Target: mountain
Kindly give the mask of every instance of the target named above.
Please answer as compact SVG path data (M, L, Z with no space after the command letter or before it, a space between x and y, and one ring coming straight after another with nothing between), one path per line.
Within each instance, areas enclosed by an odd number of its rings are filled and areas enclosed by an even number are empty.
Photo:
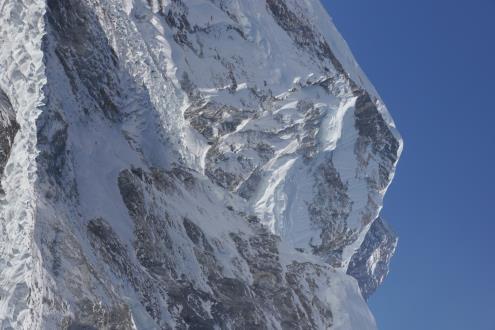
M383 102L357 64L319 0L0 0L0 168L3 177L0 198L0 328L7 329L373 329L377 327L365 301L385 278L398 238L379 216L385 192L392 179L403 143Z

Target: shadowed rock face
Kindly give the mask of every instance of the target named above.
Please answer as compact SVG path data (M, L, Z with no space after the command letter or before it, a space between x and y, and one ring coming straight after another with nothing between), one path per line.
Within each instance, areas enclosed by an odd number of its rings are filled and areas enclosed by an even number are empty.
M47 0L47 7L48 12L47 19L58 42L56 47L55 52L69 79L74 95L94 99L93 109L86 109L86 111L103 111L104 115L110 119L114 120L118 119L118 108L114 101L119 90L118 67L116 55L106 39L97 34L99 24L94 16L83 2L74 0L63 1L57 0ZM79 101L87 104L87 99Z
M179 198L187 200L208 187L197 175L179 167L166 172L155 169L150 174L140 169L124 170L119 176L119 187L125 204L135 223L134 252L146 273L135 267L128 267L127 257L116 255L117 251L126 250L116 240L109 227L100 220L90 223L89 230L101 241L110 246L97 248L114 267L116 272L128 277L138 291L143 291L139 284L146 276L148 285L157 288L151 293L156 301L167 298L167 309L177 323L176 328L208 329L218 327L225 329L269 329L279 323L283 328L300 329L327 327L332 325L332 315L329 305L311 293L318 286L322 285L319 273L325 273L325 267L308 263L292 262L284 272L280 259L279 238L271 234L258 223L250 224L254 233L248 234L236 231L224 233L222 240L208 236L199 225L207 219L178 217L172 200ZM147 310L158 323L162 317L159 305L154 304L148 294L142 294L142 303L148 306ZM187 261L191 270L198 269L199 273L184 272L184 253L188 254ZM224 209L234 219L242 215L234 210ZM222 260L221 254L237 255L231 260ZM234 269L234 276L225 276L226 268ZM202 289L198 282L198 275L200 281L204 280L207 286ZM190 208L196 208L194 204L188 204ZM308 291L307 284L314 287Z
M363 295L367 300L383 282L389 271L389 264L397 245L398 239L396 235L381 218L377 218L372 224L361 246L351 260L347 273L357 279Z
M116 329L129 330L134 328L128 305L117 306L111 309L106 308L97 302L92 302L88 300L79 303L80 312L77 316L77 320L68 320L66 325L63 326L64 329L71 330L83 330Z
M370 95L366 92L360 91L356 103L356 118L355 125L359 133L359 138L356 147L356 152L361 155L363 149L371 146L372 151L379 159L379 174L375 181L368 183L379 189L385 189L388 185L394 172L395 164L397 163L399 155L400 142L392 133L387 124L378 110Z
M266 0L267 6L276 21L289 35L294 42L299 46L308 49L312 52L314 52L320 61L330 60L331 65L333 66L338 73L344 74L345 70L340 62L331 50L326 40L308 24L304 17L299 16L290 9L284 0ZM329 68L324 68L326 72Z
M321 243L313 247L314 253L320 255L325 256L325 260L329 263L337 267L342 266L342 254L343 248L347 246L356 239L356 234L346 226L346 220L349 216L352 206L352 202L347 193L348 187L341 180L339 174L329 158L325 163L319 165L315 172L314 176L318 178L315 186L316 192L312 203L308 205L309 214L313 223L317 224L323 228L321 235Z
M6 93L0 88L0 176L3 176L4 170L10 154L14 138L19 129L19 126L15 118L15 113L12 105ZM4 193L0 185L0 194Z

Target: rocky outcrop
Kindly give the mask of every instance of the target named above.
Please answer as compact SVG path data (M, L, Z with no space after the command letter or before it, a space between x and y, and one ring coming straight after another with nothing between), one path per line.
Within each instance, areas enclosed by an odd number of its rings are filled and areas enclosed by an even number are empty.
M351 260L347 273L357 279L362 293L367 300L383 282L389 271L389 264L394 253L398 242L397 236L389 227L382 218L378 218L372 224L361 246Z
M267 231L259 222L232 207L223 209L219 201L211 200L212 205L205 204L195 205L192 201L200 196L203 190L216 190L195 174L179 167L166 172L155 169L150 174L140 169L124 170L119 176L119 186L122 197L135 223L134 251L144 272L128 266L116 252L125 250L113 237L109 227L100 220L90 223L90 230L110 246L101 250L120 276L126 276L139 292L146 292L139 286L146 276L146 282L155 289L142 296L142 302L156 321L160 323L164 316L158 301L167 301L166 308L175 321L175 328L249 328L266 329L279 327L292 329L329 328L333 322L331 307L323 296L313 294L318 286L322 289L331 279L327 277L328 267L307 262L281 260L280 239ZM241 231L233 225L229 231L217 225L222 221L234 223L244 222L249 229ZM215 226L215 238L209 235L203 226ZM175 199L182 200L189 205L189 209L180 209ZM209 212L213 211L223 215L214 219L209 217ZM202 214L201 218L195 217L192 211L197 207Z
M9 98L5 92L0 88L0 175L4 176L3 175L6 164L10 155L15 136L19 130L19 126L15 118L15 113L11 102ZM3 194L3 190L0 184L0 194Z

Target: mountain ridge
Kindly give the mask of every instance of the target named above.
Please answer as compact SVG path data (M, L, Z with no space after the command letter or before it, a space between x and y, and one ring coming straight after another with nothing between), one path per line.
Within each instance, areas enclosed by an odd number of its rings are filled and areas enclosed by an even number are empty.
M1 42L10 45L0 52L0 86L5 86L5 99L16 114L18 125L2 181L5 191L0 209L2 219L0 284L3 288L0 313L4 329L49 329L288 328L375 329L375 323L361 295L369 296L383 280L396 240L387 227L367 236L380 212L383 196L394 174L403 143L390 116L318 1L215 1L73 0L23 1L2 0ZM370 258L383 250L382 258Z

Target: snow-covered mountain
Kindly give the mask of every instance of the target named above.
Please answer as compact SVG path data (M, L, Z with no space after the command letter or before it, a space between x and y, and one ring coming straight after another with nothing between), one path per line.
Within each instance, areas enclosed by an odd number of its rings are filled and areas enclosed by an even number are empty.
M383 102L357 64L319 0L0 0L0 169L2 173L0 209L0 329L373 329L377 328L365 300L385 278L398 239L379 216L384 194L392 179L403 143Z

